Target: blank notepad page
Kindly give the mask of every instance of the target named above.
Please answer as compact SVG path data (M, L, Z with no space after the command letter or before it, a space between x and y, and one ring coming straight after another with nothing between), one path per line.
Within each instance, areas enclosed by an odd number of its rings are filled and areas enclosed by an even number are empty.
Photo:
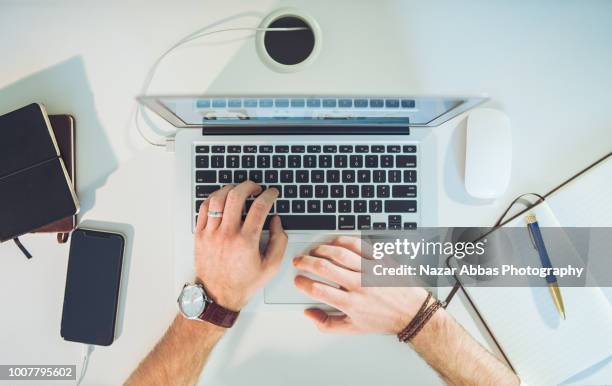
M585 369L612 355L612 310L609 303L599 288L561 288L568 319L563 320L557 312L547 287L536 288L467 288L468 292L475 302L479 311L491 329L522 381L529 385L545 385L558 384Z

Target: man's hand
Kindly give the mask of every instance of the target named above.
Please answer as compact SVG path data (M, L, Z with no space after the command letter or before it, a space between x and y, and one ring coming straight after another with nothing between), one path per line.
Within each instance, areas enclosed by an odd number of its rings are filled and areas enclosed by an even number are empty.
M363 333L398 333L408 325L417 312L427 295L424 289L416 287L361 287L361 258L368 258L361 248L361 242L358 238L340 237L328 245L321 245L311 251L310 255L296 257L293 262L297 268L338 284L339 288L299 275L295 279L296 286L308 295L343 312L342 315L330 314L320 309L311 309L304 311L322 331L350 334ZM440 375L450 385L472 385L476 384L517 386L519 382L517 376L507 367L481 346L443 309L439 309L411 341L413 347Z
M270 237L265 253L261 254L259 248L261 235L265 220L279 192L275 189L269 189L261 193L262 188L252 182L248 181L236 186L227 186L209 196L201 205L195 232L195 262L197 279L205 284L207 293L221 306L238 311L246 304L250 296L270 279L278 269L287 244L287 237L278 217L273 218L270 225ZM226 330L205 322L188 320L178 315L162 339L138 367L126 382L127 385L188 385L195 384L204 365L213 348ZM243 224L242 213L247 197L260 194L251 207ZM208 210L223 212L223 217L208 217Z
M421 287L361 287L361 259L366 258L362 252L361 239L349 237L338 237L328 245L324 244L313 249L310 254L294 258L293 263L296 268L340 285L340 289L298 274L295 280L295 285L306 294L343 312L343 315L334 315L317 308L305 310L305 314L312 319L320 330L347 334L370 333L398 333L407 326L427 296L427 292Z
M210 195L201 205L195 231L195 267L197 279L204 284L207 292L217 303L229 309L238 311L247 303L249 298L277 272L287 244L287 236L284 231L279 217L275 215L270 224L270 235L267 247L263 255L259 248L262 231L266 218L279 193L275 188L262 191L260 186L249 180L236 186L228 185ZM259 195L253 203L243 223L241 218L247 197ZM221 218L208 216L209 211L224 212Z

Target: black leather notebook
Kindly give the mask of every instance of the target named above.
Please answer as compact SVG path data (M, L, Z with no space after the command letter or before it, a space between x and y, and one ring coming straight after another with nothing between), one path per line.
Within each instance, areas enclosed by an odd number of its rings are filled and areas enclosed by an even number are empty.
M69 115L49 115L49 120L51 124L60 153L62 159L72 183L73 188L76 190L76 176L75 163L76 159L75 155L75 119ZM76 227L77 220L76 215L67 217L32 231L36 233L57 233L58 242L62 243L67 241L69 233Z
M64 163L60 156L59 149L46 112L42 105L34 103L4 115L0 116L0 242L8 240L66 217L75 215L78 211L78 201Z

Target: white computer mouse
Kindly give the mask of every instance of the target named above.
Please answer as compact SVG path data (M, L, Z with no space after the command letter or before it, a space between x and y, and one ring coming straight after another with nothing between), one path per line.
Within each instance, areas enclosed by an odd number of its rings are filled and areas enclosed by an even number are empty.
M492 199L499 197L506 191L510 180L512 161L512 140L510 120L506 114L499 110L487 108L480 108L470 112L467 121L466 144L465 177L465 186L468 193L475 198Z

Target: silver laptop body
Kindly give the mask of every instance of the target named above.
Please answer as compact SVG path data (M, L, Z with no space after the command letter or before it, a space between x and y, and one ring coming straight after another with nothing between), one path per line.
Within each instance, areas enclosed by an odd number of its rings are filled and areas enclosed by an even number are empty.
M435 226L437 221L437 146L431 129L483 102L483 97L342 96L144 96L139 101L179 129L175 137L175 281L177 293L185 282L193 281L193 234L199 203L211 192L228 183L238 183L248 178L266 186L276 186L281 193L273 209L281 218L289 236L289 243L280 272L250 304L249 308L283 309L282 305L300 305L314 303L294 288L293 279L296 273L290 258L307 252L314 246L340 234L359 235L361 231L373 229L406 229L421 226Z

